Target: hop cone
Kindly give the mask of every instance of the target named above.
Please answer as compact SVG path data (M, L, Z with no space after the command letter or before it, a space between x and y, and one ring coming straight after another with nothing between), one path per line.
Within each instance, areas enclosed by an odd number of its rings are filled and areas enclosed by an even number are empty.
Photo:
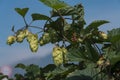
M9 45L13 44L16 40L16 37L14 36L9 36L7 40L7 44Z
M24 29L26 30L19 30L17 33L16 37L17 37L16 41L20 43L23 42L23 41L28 34L28 30Z
M29 43L30 48L32 52L37 52L38 48L38 38L37 34L29 33L27 37L27 40Z
M55 46L53 49L53 50L52 54L55 65L58 66L62 64L67 62L66 53L67 53L67 49L64 47Z

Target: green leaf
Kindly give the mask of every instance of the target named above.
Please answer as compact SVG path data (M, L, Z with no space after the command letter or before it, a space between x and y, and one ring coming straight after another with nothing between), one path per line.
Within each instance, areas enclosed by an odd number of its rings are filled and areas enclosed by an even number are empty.
M91 75L87 75L89 72L89 71L84 70L80 71L81 70L77 70L69 74L65 80L93 80ZM84 72L86 71L86 74ZM87 70L88 70L88 69L87 68ZM83 73L82 74L82 72L83 72Z
M79 75L81 76L73 76L66 79L64 80L93 80L92 77L84 75Z
M17 80L21 80L23 77L24 79L23 75L19 74L15 74L14 76L15 76Z
M49 20L50 21L52 19L47 16L42 14L35 13L31 15L33 20L33 21L38 20Z
M51 15L53 17L59 16L59 13L60 13L62 16L69 16L69 15L73 15L75 13L74 7L71 7L71 6L67 6L68 7L62 8L56 11L56 10L53 10L51 11ZM57 12L57 11L59 11ZM58 13L58 12L60 12Z
M94 66L96 66L92 63L87 63L87 68L86 68L82 70L75 70L75 71L70 73L67 75L67 79L64 80L75 80L73 79L77 80L93 80L93 78L91 78L99 72L97 69L95 71ZM97 80L99 79L94 79ZM96 75L96 77L97 77L97 76ZM78 78L79 78L80 79L78 79Z
M78 61L78 62L83 60L88 59L85 54L84 50L79 48L70 48L68 54L67 53L67 58L71 61Z
M111 64L112 65L113 65L119 61L120 61L120 55L114 55L114 56L110 58Z
M113 29L109 31L108 32L108 37L112 43L114 43L120 40L120 28L115 28L117 29Z
M26 67L26 71L29 73L30 71L30 73L34 73L34 75L40 74L41 71L40 70L39 66L34 64L31 64Z
M0 80L4 80L2 79L7 78L8 80L8 76L6 75L1 74L3 75L1 75L0 73Z
M76 66L72 65L71 65L67 67L59 66L61 67L56 67L54 70L47 73L45 73L46 79L47 80L60 80L65 79L65 78L69 73L73 72L76 68Z
M81 61L88 60L92 62L96 62L99 58L99 54L96 49L93 48L92 45L87 42L85 43L85 47L79 47L75 48L75 47L69 49L68 55L67 56L68 60L73 61Z
M105 49L104 50L104 51L106 55L110 61L111 65L113 65L117 63L119 60L120 62L120 51L117 51L115 48L114 50L112 49L113 47L111 44L112 47L109 48L109 47ZM119 47L119 49L120 49L120 48ZM111 49L111 50L110 51L110 49Z
M67 5L67 4L59 0L38 0L40 1L46 5L52 8L57 10L58 9L63 8L69 5Z
M52 18L53 17L60 16L60 14L63 16L70 16L71 15L75 21L77 19L82 19L84 16L84 9L82 5L80 4L76 5L74 7L70 6L68 6L64 8L62 8L56 11L57 10L52 10L51 13ZM59 13L58 14L58 12L59 12Z
M20 63L16 65L15 68L18 68L25 69L26 67L24 64Z
M15 11L20 15L23 17L25 17L26 13L28 12L29 8L21 8L23 9L19 8L15 8Z
M90 60L93 62L97 62L99 58L99 54L95 48L93 48L93 46L88 42L85 43L86 47L86 52L87 50L86 54L88 54L89 61Z
M69 77L66 79L64 80L93 80L91 76L87 76L82 74L78 76L73 76ZM69 73L72 75L77 74L81 74L78 72L74 73L76 72L72 73Z
M103 20L96 20L94 21L88 25L85 29L85 30L87 33L96 29L99 29L97 28L104 24L109 23L109 21Z
M43 71L46 73L50 71L53 71L56 67L57 66L53 64L49 64L43 68Z
M111 46L115 49L116 53L120 52L120 28L115 28L117 29L113 29L110 31L108 31L108 38L112 45Z

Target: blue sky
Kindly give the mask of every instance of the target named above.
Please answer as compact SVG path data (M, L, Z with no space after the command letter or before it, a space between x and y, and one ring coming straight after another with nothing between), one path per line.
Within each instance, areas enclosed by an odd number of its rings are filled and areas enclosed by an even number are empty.
M6 45L6 40L8 36L13 34L11 30L11 28L14 24L15 28L15 29L19 29L19 28L24 26L24 23L22 19L14 10L14 8L19 7L17 8L22 8L26 7L30 8L30 9L26 17L27 21L30 22L31 18L30 19L31 13L42 13L48 15L49 15L49 10L51 9L47 7L41 3L37 0L0 0L0 66L2 66L10 64L20 60L23 60L27 58L36 57L40 57L40 58L44 57L49 54L52 50L53 45L47 45L43 47L39 47L39 49L37 53L32 53L29 49L29 48L28 44L24 42L25 43L19 44L17 43L11 46ZM105 31L110 30L113 28L115 28L120 27L120 0L63 0L66 2L71 5L76 5L74 4L82 3L85 9L85 19L87 23L88 24L93 21L96 20L107 20L111 22L111 23L105 25L100 28L100 29ZM41 26L41 22L40 24L36 23L33 23L40 26Z

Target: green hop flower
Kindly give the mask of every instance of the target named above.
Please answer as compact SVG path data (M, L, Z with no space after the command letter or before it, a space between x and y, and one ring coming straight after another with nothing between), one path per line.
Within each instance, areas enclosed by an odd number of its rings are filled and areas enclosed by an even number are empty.
M58 46L57 46L53 48L52 54L55 65L58 66L62 64L63 62L63 53L62 49Z
M38 35L37 34L29 33L27 37L27 40L29 44L30 48L32 52L37 52L38 48Z
M24 40L26 36L26 32L23 30L19 30L21 31L18 31L16 36L16 38L17 36L16 41L21 43L22 41L23 43L23 39Z
M32 52L37 52L38 48L38 44L36 44L30 43L30 48Z
M13 44L16 40L16 37L14 36L9 36L7 40L7 44L9 45Z

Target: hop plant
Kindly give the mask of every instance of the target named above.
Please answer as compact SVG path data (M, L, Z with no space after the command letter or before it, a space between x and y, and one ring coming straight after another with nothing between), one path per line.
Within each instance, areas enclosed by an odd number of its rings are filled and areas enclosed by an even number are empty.
M7 44L9 45L13 44L16 40L16 37L14 36L9 36L7 40Z

